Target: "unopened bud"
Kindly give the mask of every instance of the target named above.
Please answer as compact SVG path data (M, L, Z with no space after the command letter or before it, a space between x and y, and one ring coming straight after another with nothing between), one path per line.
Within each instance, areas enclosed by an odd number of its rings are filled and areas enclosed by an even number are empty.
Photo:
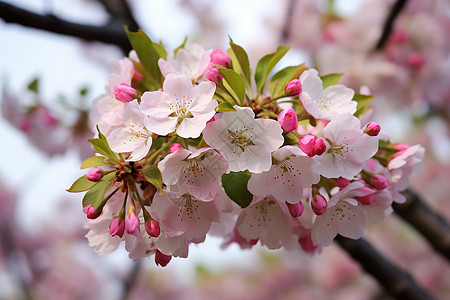
M205 74L205 78L210 81L214 82L216 84L223 79L223 76L218 70L215 66L211 66L206 70Z
M132 84L135 85L139 85L142 81L143 77L142 76L139 72L135 71L133 73Z
M289 132L296 130L298 127L298 119L294 109L290 108L291 109L284 110L279 114L278 118L278 122L281 126L284 131Z
M287 84L285 90L287 92L289 92L289 96L294 96L299 95L302 91L302 85L299 79L294 79Z
M324 153L326 149L326 145L323 139L310 135L306 135L299 140L300 147L302 151L310 157L312 157L316 155L320 155Z
M129 212L125 218L125 228L127 233L130 234L134 235L139 238L141 237L140 230L140 222L138 218L134 212Z
M373 203L374 199L374 195L375 191L366 186L363 187L358 189L358 192L363 194L363 196L360 196L356 197L356 200L363 205L369 205Z
M124 220L120 220L120 218L116 217L118 218L113 219L110 225L109 230L111 236L115 236L117 235L121 238L122 238L125 230L125 222Z
M296 218L302 215L304 209L303 205L300 200L300 202L296 203L297 204L286 203L289 211L292 216Z
M231 67L231 58L228 53L222 50L217 48L218 49L214 49L210 55L210 59L213 64L215 64L223 66L228 68Z
M183 149L185 148L180 144L178 143L173 143L170 147L169 152L172 153L173 153L178 150Z
M375 174L372 178L371 176L370 183L378 190L383 190L388 187L389 183L385 176L384 176L380 174Z
M114 91L114 95L116 99L124 103L127 103L134 100L134 99L137 95L137 91L126 83L119 83L121 84L117 85Z
M157 238L160 234L160 228L159 223L155 220L151 220L150 222L146 222L145 225L146 230L148 234L152 237L153 237Z
M317 215L321 215L325 213L327 209L327 202L324 197L319 194L317 195L311 199L311 204L313 212Z
M422 55L418 52L410 52L408 56L408 64L409 64L411 68L416 69L416 70L421 68L425 62L425 60Z
M102 179L103 175L103 170L102 170L99 168L94 168L90 170L89 170L87 174L86 173L86 178L91 181L96 182L100 181Z
M100 213L96 211L94 207L91 205L87 205L87 206L83 208L83 213L85 213L89 219L96 219L100 214Z
M347 179L342 177L338 177L337 179L336 177L337 185L340 189L341 187L341 189L346 187L350 182L351 181Z
M158 250L156 250L155 257L155 261L156 265L163 267L167 266L167 265L170 261L171 260L171 256L170 255L166 255L161 252Z
M364 133L368 134L370 136L377 136L379 133L381 129L380 125L376 122L372 122L368 123L365 130L364 129Z
M306 236L299 238L299 241L302 248L305 252L310 253L314 252L318 247L319 246L315 245L314 244L311 237L311 232L309 231L306 235Z

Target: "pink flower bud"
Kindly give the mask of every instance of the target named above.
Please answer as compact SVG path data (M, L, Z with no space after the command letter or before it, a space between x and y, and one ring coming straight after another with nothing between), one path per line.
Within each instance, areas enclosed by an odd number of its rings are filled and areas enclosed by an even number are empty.
M231 67L231 59L228 53L222 50L217 48L218 49L214 49L210 55L210 59L213 64L215 64L223 66L228 68Z
M153 237L157 238L160 234L160 228L159 223L155 220L151 220L150 222L146 222L145 225L146 230L148 234L152 237Z
M141 74L139 72L135 71L133 73L132 84L135 85L139 85L143 78Z
M296 203L297 204L286 203L289 211L292 216L296 218L302 215L304 209L303 205L300 200L300 202Z
M170 261L171 260L171 256L170 255L166 255L162 253L158 250L156 250L155 257L155 261L156 265L163 267L167 266L167 265Z
M141 237L140 230L140 222L135 213L133 212L129 212L125 218L125 227L126 231L128 234L132 234L139 238Z
M296 130L298 127L298 119L294 109L290 108L291 109L284 110L279 114L278 118L278 122L281 126L284 131L289 132Z
M405 43L407 41L408 37L406 32L402 30L396 30L392 33L392 37L394 41L395 42L401 44Z
M425 60L422 55L418 52L410 52L408 56L408 63L412 69L416 69L416 70L421 68L425 62Z
M215 66L212 66L208 68L205 73L205 78L210 81L211 81L217 84L217 83L223 79L223 76L218 70Z
M372 204L374 199L374 195L375 191L366 186L363 187L358 189L358 193L359 192L364 195L356 197L356 200L363 205L368 205Z
M44 108L42 111L42 122L46 127L51 128L55 127L58 123L58 120L54 117L51 114L48 109Z
M321 215L325 213L327 208L327 202L324 197L319 194L312 198L311 203L312 209L316 215Z
M83 208L83 213L85 213L89 219L96 219L99 215L100 213L96 211L94 207L91 205L87 205L87 206Z
M289 96L294 96L299 95L302 91L302 85L299 79L294 79L287 84L285 90L287 92L289 92Z
M379 133L381 129L380 125L376 122L372 122L368 123L365 130L364 129L364 133L368 134L370 136L377 136Z
M406 150L410 148L411 147L407 144L403 143L398 143L393 146L394 149L398 150L398 152L394 154L392 158L398 157L399 156L403 154Z
M370 180L371 184L378 190L383 190L388 187L389 183L385 176L384 176L380 174L375 174Z
M340 189L345 188L350 182L351 181L342 177L338 177L337 179L336 177L337 185Z
M169 152L172 153L173 153L178 150L183 149L185 148L180 144L178 143L173 143L170 147Z
M124 220L120 220L117 216L117 218L113 219L111 223L110 224L109 231L111 236L115 236L117 235L121 238L122 238L125 230L125 224Z
M21 120L19 127L21 131L25 133L29 133L32 126L32 122L31 117L28 116Z
M302 151L310 157L312 157L316 155L320 155L324 153L326 149L326 145L323 139L311 135L307 135L305 136L299 140L300 147Z
M124 103L127 103L134 100L133 99L137 96L137 91L126 83L119 83L121 84L117 85L114 91L114 95L116 99Z
M310 253L314 252L318 247L319 246L315 245L314 244L311 237L311 231L309 231L306 235L306 236L299 238L299 241L302 248L305 252Z
M99 168L94 168L90 170L89 170L87 174L86 173L86 178L91 181L96 182L100 181L102 179L103 175L103 170L102 170Z

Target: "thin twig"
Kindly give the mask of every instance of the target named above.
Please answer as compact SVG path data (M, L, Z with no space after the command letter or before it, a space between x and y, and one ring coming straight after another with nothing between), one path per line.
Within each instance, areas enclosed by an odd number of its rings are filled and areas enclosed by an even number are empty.
M403 192L406 198L406 202L402 204L394 203L393 206L395 212L406 221L422 234L425 239L431 244L436 251L440 253L450 261L450 225L444 218L430 208L425 203L417 194L410 190Z
M417 284L411 276L400 269L383 256L369 243L363 239L355 240L350 239L337 235L336 240L340 246L350 254L352 258L359 262L365 270L370 274L383 286L386 291L396 299L421 300L428 300L433 298Z
M122 26L110 26L112 25L97 26L75 23L63 20L53 15L40 15L4 2L0 2L0 19L2 19L6 22L14 23L29 27L83 39L89 41L96 41L111 44L118 46L127 54L131 49L127 36Z
M408 0L397 0L393 6L392 7L385 21L382 33L375 48L376 51L382 50L384 47L393 29L393 25L395 20L405 6Z
M296 0L287 0L286 13L283 26L282 28L280 40L280 44L285 44L288 40L290 36L291 32L292 21Z

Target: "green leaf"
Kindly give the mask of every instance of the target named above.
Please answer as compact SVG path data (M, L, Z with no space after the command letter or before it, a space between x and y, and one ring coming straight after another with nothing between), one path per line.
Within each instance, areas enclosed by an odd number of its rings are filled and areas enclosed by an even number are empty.
M119 160L117 159L116 155L110 148L107 141L105 136L102 134L97 126L98 133L99 137L97 138L91 139L87 139L87 141L91 143L96 151L100 154L101 154L110 159L118 164L120 164Z
M110 165L107 161L106 163L106 158L102 156L94 156L87 158L82 164L79 169L86 169L86 168L102 166Z
M32 92L37 94L39 91L39 78L37 77L34 79L28 84L27 89Z
M270 94L273 99L281 97L287 94L285 90L286 86L291 80L299 78L303 71L307 70L306 64L302 64L297 66L290 66L283 69L279 71L274 75L270 81L268 86Z
M217 112L225 112L236 111L236 109L229 103L222 103L218 105L215 110Z
M231 172L228 174L222 174L222 184L224 188L227 195L236 203L243 208L247 207L251 202L254 196L249 192L247 188L247 184L252 174L248 171L242 171L240 172Z
M264 89L267 78L274 67L281 59L287 52L291 48L284 46L280 45L274 53L267 55L260 59L257 65L255 72L255 80L258 94L261 95Z
M67 191L73 193L83 192L88 190L90 189L98 183L98 182L91 181L87 179L85 175L83 175L75 181Z
M237 73L241 74L246 81L249 86L250 89L251 86L250 82L251 84L250 76L251 74L249 61L248 56L245 50L240 46L234 43L233 42L230 37L230 46L231 48L227 51L232 61L233 68Z
M91 205L96 209L97 209L101 206L103 201L105 197L105 193L113 186L114 182L109 180L115 177L115 172L113 172L106 175L94 186L87 192L83 198L83 207L85 207L89 205Z
M164 57L165 50L163 46L155 43L141 30L134 32L130 32L127 26L125 26L125 30L131 45L136 52L142 65L144 68L146 74L142 75L149 77L150 88L156 90L161 87L162 75L159 68L158 63L159 58Z
M144 175L145 179L153 185L154 185L158 192L158 193L162 194L162 176L160 171L156 165L149 165L145 167L144 168Z
M233 70L232 69L228 69L218 66L218 70L223 76L223 82L225 87L230 93L239 105L243 106L243 102L245 95L245 84L241 76Z
M188 39L187 35L184 39L183 43L174 50L174 55L175 57L180 49L184 49L187 41Z
M323 85L323 89L336 84L344 74L342 73L331 73L319 77L321 78Z
M370 109L370 108L366 106L376 97L373 95L364 95L357 93L354 94L353 100L357 102L357 110L355 114L355 116L359 116Z

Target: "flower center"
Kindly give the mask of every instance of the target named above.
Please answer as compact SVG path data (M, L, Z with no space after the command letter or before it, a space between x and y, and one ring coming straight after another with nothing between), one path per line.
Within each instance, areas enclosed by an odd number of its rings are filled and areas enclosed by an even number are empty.
M320 98L318 102L318 106L321 110L325 110L328 111L331 109L329 108L330 100L328 98L323 96L323 97Z
M128 142L135 142L139 140L148 140L149 138L150 137L146 128L142 126L133 124L129 129L131 134L130 134Z
M244 129L240 130L241 131L236 130L232 130L228 129L229 137L231 144L239 148L243 153L248 145L255 145L252 140L253 136L245 126ZM235 153L235 151L232 152Z
M336 145L332 145L329 151L337 157L344 160L348 160L347 156L346 155L350 150L348 146L344 144L334 144Z
M174 94L173 95L175 101L169 103L169 108L174 112L169 116L173 117L177 117L180 119L188 118L193 117L189 110L190 106L193 101L192 100L188 100L184 94L181 98Z

